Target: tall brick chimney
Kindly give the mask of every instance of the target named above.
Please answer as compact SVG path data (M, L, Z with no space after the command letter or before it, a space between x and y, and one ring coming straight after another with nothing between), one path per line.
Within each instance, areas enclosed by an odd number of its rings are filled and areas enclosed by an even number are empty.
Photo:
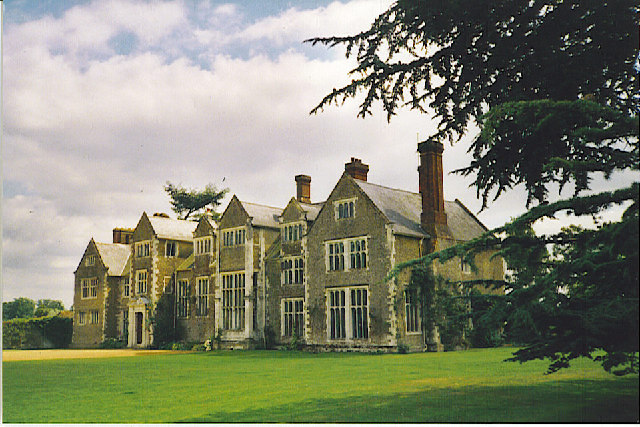
M351 157L351 161L345 164L345 171L351 176L355 179L361 180L363 181L367 181L367 177L369 166L362 163L361 159L356 159L358 158Z
M436 141L427 140L418 144L418 151L420 154L420 164L418 168L419 176L419 191L421 195L422 201L421 224L424 230L432 234L436 237L439 233L439 228L448 231L447 222L447 217L444 208L443 183L443 166L442 162L443 144Z
M310 189L311 177L307 175L295 175L296 189L296 197L299 202L306 203L311 203L310 193Z
M113 243L128 244L130 243L133 233L133 229L125 228L114 228L113 231Z

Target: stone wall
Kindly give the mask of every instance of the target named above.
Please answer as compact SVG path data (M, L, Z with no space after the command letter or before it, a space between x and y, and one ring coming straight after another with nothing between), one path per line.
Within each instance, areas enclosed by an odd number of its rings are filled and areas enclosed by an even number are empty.
M90 244L87 249L75 274L74 283L74 299L73 306L74 310L73 331L71 346L73 348L93 348L98 347L104 338L105 324L105 310L106 296L108 295L107 268L102 264L98 253L94 245ZM97 296L92 298L89 291L89 298L82 298L82 292L81 283L82 279L90 279L96 277L98 281L97 288ZM99 313L98 324L91 324L91 311L98 310ZM94 265L86 266L86 260L88 256L95 256L95 261ZM85 324L79 325L79 312L84 312L85 320Z
M384 280L391 266L390 259L390 251L385 224L385 219L380 212L350 178L340 180L316 219L308 235L307 285L308 289L307 311L309 318L309 330L307 334L310 344L353 347L386 346L391 342L389 309L388 308L388 285ZM327 334L327 289L349 286L367 286L368 293L369 339L361 339L329 340ZM327 271L325 252L325 241L332 240L366 236L368 248L368 261L367 268L347 271ZM334 201L355 197L355 216L351 218L335 219ZM348 263L347 255L345 251L345 264Z

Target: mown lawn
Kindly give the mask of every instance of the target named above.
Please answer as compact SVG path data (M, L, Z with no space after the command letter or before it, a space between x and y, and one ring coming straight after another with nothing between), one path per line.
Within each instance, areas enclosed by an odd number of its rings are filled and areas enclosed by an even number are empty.
M587 360L577 361L570 369L551 375L544 375L546 364L540 361L523 364L501 362L511 354L512 349L503 348L457 352L396 355L336 354L315 354L275 351L227 352L157 355L120 358L3 362L3 423L91 423L252 422L636 422L638 418L638 375L618 378L606 373L596 364Z

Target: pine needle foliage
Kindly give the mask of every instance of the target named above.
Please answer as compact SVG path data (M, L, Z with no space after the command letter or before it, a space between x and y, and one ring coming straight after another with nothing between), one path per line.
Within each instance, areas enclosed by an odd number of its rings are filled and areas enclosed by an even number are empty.
M164 189L171 199L172 210L178 215L179 219L187 220L193 214L201 213L207 206L211 206L213 210L209 213L214 219L218 219L220 215L215 209L220 206L222 200L228 191L226 188L219 191L212 183L205 186L204 190L189 189L175 185L167 181Z
M616 171L637 180L640 162L638 136L639 97L637 91L640 6L635 1L565 0L518 1L397 0L364 31L351 36L313 38L307 43L346 47L346 55L358 61L350 83L327 94L311 112L316 113L333 104L339 105L352 98L361 98L359 117L370 115L374 104L380 103L389 120L403 107L434 115L439 127L432 140L455 143L475 124L481 129L471 144L471 164L455 172L474 177L473 185L485 208L494 200L517 187L526 189L528 212L474 240L395 267L389 278L406 268L414 269L458 256L472 263L473 255L488 249L506 260L510 272L504 281L467 281L462 286L470 290L477 285L505 290L500 303L492 304L478 319L502 321L505 333L524 346L510 360L523 362L535 359L548 359L550 373L569 366L572 359L585 356L599 360L605 370L621 375L638 371L639 332L638 327L638 230L639 182L622 184L612 191L592 191L593 178L611 178ZM572 225L552 234L538 235L532 230L535 222L561 214L594 217L596 226L588 229ZM598 218L615 205L625 211L619 221L604 222ZM563 196L565 187L573 191L570 197Z

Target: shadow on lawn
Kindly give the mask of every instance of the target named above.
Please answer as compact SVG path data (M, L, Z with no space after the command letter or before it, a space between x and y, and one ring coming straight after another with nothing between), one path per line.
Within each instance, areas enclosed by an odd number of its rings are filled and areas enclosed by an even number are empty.
M483 422L637 422L639 417L638 390L638 376L631 378L604 380L580 380L549 382L525 386L509 386L487 387L472 386L456 388L434 388L400 394L374 394L366 396L304 400L282 405L264 407L238 412L216 412L196 417L175 421L180 422L323 422Z

